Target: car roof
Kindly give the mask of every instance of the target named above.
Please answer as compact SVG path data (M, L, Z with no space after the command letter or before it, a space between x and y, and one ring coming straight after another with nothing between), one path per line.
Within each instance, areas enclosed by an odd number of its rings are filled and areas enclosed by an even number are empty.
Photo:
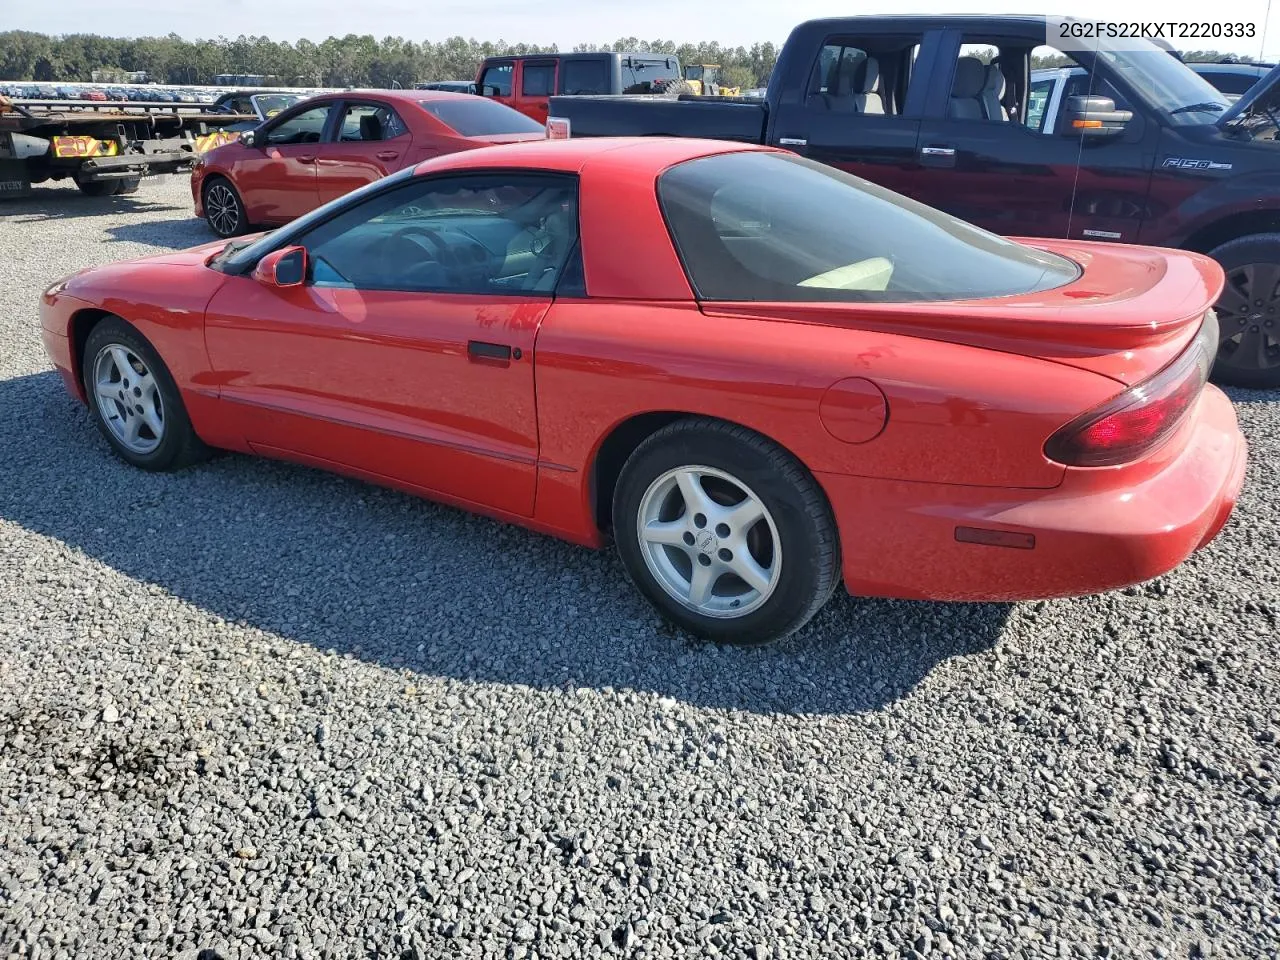
M589 166L595 171L635 171L638 166L655 174L673 165L704 156L745 151L782 152L774 148L753 144L690 138L640 137L601 137L563 140L537 140L491 146L482 150L453 153L426 161L416 169L423 174L455 169L517 169L537 171L579 173Z
M325 98L330 100L343 99L376 99L401 103L443 100L469 100L482 99L470 94L453 91L426 89L354 89L322 94L315 99Z
M1185 64L1197 72L1231 73L1264 75L1275 66L1251 63L1189 62Z
M631 52L623 52L604 50L566 53L495 55L485 58L485 63L500 61L552 60L567 61L587 59L597 59L602 57L619 58L631 58L647 60L674 60L678 57L674 54L635 51Z

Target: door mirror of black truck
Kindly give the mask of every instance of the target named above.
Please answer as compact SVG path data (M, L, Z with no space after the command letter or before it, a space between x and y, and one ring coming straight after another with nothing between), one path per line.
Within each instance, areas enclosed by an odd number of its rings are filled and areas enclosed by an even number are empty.
M1062 114L1062 121L1059 132L1066 137L1109 138L1122 134L1134 115L1129 111L1117 110L1113 99L1099 96L1072 96L1067 98Z

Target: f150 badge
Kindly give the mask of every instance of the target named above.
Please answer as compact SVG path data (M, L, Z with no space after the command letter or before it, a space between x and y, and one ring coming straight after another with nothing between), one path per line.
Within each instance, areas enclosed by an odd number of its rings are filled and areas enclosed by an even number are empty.
M1232 170L1232 164L1199 159L1170 157L1165 159L1162 167L1169 168L1204 170Z

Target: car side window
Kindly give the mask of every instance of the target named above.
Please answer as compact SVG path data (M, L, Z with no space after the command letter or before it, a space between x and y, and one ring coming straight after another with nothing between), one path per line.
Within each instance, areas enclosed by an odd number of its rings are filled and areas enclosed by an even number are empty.
M480 94L487 96L495 96L508 97L512 95L513 84L514 64L510 62L492 65L483 72L480 81Z
M322 137L330 109L330 104L325 104L301 112L272 127L266 134L266 142L270 144L281 145L318 143Z
M417 179L377 194L302 235L296 242L308 249L311 282L318 286L428 293L552 296L578 242L577 183L574 177L555 175L471 175Z
M394 110L385 105L363 104L353 104L346 107L337 137L340 142L369 142L391 140L407 134L408 130L401 119Z
M525 96L549 96L553 93L556 68L554 61L545 63L525 63L522 73L521 93Z
M591 60L567 60L562 64L561 93L568 95L596 95L609 93L608 63L601 58Z

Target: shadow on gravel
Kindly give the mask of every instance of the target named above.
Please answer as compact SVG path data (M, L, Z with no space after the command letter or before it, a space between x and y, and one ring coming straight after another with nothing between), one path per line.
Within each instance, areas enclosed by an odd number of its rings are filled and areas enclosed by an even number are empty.
M176 250L186 249L214 241L218 239L207 227L203 220L189 216L180 220L168 220L161 222L129 223L106 227L104 232L111 241L128 242ZM184 208L164 207L171 210Z
M220 617L391 668L465 680L557 687L626 688L651 692L700 706L754 711L841 714L878 710L911 692L941 660L988 650L995 643L1010 611L1003 605L855 601L840 593L806 629L781 644L759 649L718 648L692 641L663 623L631 587L612 551L590 551L406 496L307 469L230 455L178 474L154 475L132 469L112 457L83 409L66 396L56 375L50 372L0 381L0 409L32 411L42 423L42 444L32 446L28 418L0 417L0 518L61 542L140 581L152 583Z
M12 218L19 223L41 223L47 221L102 216L132 215L185 209L190 214L190 208L149 197L145 182L137 193L123 196L95 198L85 196L73 187L61 186L35 187L28 197L0 202L0 218Z

